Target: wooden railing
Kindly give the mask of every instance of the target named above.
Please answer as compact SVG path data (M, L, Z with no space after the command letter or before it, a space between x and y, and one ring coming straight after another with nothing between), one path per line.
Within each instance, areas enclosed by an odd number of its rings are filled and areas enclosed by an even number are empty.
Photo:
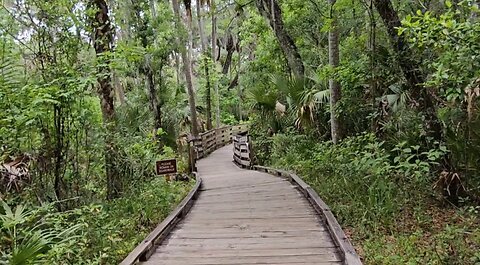
M245 134L238 134L233 137L234 149L234 153L233 158L235 163L240 166L244 168L250 168L253 166L253 162L251 148L251 144L250 137L248 134L244 133Z
M192 141L194 152L195 159L199 159L203 158L207 156L214 151L232 142L234 136L238 134L245 133L248 131L248 124L229 126L211 130L200 134L197 138L193 138Z

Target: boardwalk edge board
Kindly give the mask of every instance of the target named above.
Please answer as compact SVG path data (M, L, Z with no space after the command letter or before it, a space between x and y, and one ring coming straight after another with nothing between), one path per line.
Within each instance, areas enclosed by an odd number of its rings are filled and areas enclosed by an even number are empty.
M194 172L196 180L195 185L185 198L181 202L173 212L166 218L126 257L119 265L132 265L137 264L142 261L146 261L153 253L158 244L162 242L169 234L172 229L176 226L179 221L185 217L193 205L194 202L198 197L202 184L202 180L198 173Z
M292 183L298 186L303 195L305 196L315 209L324 219L332 237L340 249L344 260L344 264L349 265L361 265L362 263L353 246L346 236L343 230L328 206L319 196L310 185L306 184L300 177L293 173L281 170L255 165L251 169L288 179Z

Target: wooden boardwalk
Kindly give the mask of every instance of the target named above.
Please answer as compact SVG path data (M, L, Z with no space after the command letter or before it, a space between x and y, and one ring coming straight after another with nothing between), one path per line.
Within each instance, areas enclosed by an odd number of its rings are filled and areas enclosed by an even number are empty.
M315 210L300 192L289 181L264 173L241 169L232 163L233 147L229 145L214 152L206 158L197 162L198 171L203 181L200 194L187 216L171 231L169 235L155 250L152 256L142 264L148 265L161 264L177 265L202 264L342 264L342 256L324 223Z

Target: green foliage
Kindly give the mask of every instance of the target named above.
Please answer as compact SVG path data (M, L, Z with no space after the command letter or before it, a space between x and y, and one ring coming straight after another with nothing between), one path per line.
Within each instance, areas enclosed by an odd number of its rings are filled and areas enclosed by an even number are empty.
M49 253L54 251L60 248L67 249L72 247L77 237L75 233L81 228L80 224L62 228L58 227L47 221L48 216L41 216L46 212L50 211L52 207L51 205L36 209L30 210L23 205L19 205L13 211L7 203L2 200L3 211L0 215L0 219L2 226L1 232L6 233L2 240L4 244L8 242L8 246L2 250L1 264L9 264L16 265L29 264L48 263L50 258Z
M433 72L427 83L428 86L437 87L448 101L462 101L466 97L464 89L478 77L480 66L478 58L480 58L480 25L470 17L480 14L478 7L472 6L472 1L462 1L457 5L447 4L448 11L440 15L436 15L428 11L424 13L420 12L413 16L409 15L403 20L403 27L399 34L406 34L409 38L413 45L421 49L428 54L432 59L428 61L427 68Z
M117 264L164 218L186 194L192 186L191 183L167 183L162 179L155 179L133 189L121 199L102 204L93 204L63 212L57 212L52 204L39 207L20 205L13 210L2 200L4 210L0 212L1 227L0 232L1 238L0 242L2 257L0 257L0 264Z
M321 143L305 135L298 135L290 132L286 134L278 134L271 138L256 136L253 144L256 149L271 140L269 156L265 159L265 153L260 153L268 166L296 171L309 184L314 188L332 209L344 228L352 233L353 241L366 264L406 264L410 263L441 264L474 264L478 262L475 254L480 248L479 241L480 231L475 224L479 220L474 206L466 206L460 209L442 209L432 204L430 195L434 193L429 185L433 176L431 172L448 153L444 145L432 144L435 148L425 151L417 145L411 146L404 142L390 148L371 134L366 134L346 139L336 146L329 142Z
M480 136L473 132L479 129L480 122L478 110L479 103L478 99L480 95L479 89L480 85L478 78L480 74L479 60L480 56L480 27L476 18L480 13L477 5L470 1L460 1L457 5L447 0L445 12L438 14L431 12L418 12L414 15L408 15L403 21L403 27L399 33L404 34L409 38L412 46L423 51L429 59L425 67L431 74L425 85L433 88L446 102L439 108L438 116L445 129L445 141L447 146L451 151L451 164L448 173L452 176L460 175L461 181L467 191L478 196L479 192L474 191L480 187L480 179L478 175L478 152L480 145Z

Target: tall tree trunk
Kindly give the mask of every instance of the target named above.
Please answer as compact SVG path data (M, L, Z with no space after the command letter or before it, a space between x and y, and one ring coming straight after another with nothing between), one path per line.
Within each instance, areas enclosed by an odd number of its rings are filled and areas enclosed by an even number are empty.
M207 58L205 58L205 64L206 84L206 104L207 124L207 130L209 130L213 129L212 120L211 91L210 75L209 70L209 63Z
M147 81L149 94L150 108L153 113L154 119L154 138L157 138L157 133L158 131L162 126L161 108L158 102L157 93L155 83L153 69L152 71L151 67L147 67L146 72Z
M119 196L121 184L115 164L116 155L114 137L113 137L116 125L113 88L111 78L111 71L109 65L108 53L111 52L113 41L113 31L109 16L108 7L105 0L92 0L91 4L95 9L95 16L93 21L94 37L94 47L98 58L102 60L97 69L98 73L99 92L103 121L107 131L105 135L105 166L107 182L107 198L112 199Z
M148 83L150 103L150 108L153 113L154 121L154 138L157 139L157 134L159 130L162 126L162 118L161 105L158 99L155 78L154 74L156 69L154 69L153 60L152 56L148 55L146 58L146 74ZM155 21L157 17L157 13L155 4L155 0L149 0L151 14L154 21ZM162 66L161 65L159 70L158 68L158 76L161 78L162 70ZM164 145L160 142L159 146L161 149ZM156 47L156 42L154 38L154 44ZM145 40L146 43L149 40Z
M341 99L341 89L340 84L335 77L331 77L329 81L330 95L330 102L331 124L331 134L333 143L336 144L341 138L341 128L336 109L338 101ZM328 37L329 47L329 63L332 69L336 69L339 65L339 32L338 28L336 15L334 10L334 6L337 0L329 0L330 8L330 14L331 24Z
M293 40L286 30L283 21L282 16L282 12L277 0L256 0L256 4L259 11L269 22L275 34L286 59L291 70L296 76L304 76L304 67L302 59L295 44Z
M54 153L54 189L57 201L61 201L66 198L65 185L63 177L64 152L65 147L64 144L64 139L65 119L63 111L63 104L59 105L54 105L54 118L55 140ZM64 210L63 204L58 204L58 210Z
M411 96L416 106L425 113L427 130L431 136L437 140L441 140L442 134L442 127L436 115L435 107L432 99L425 87L423 86L424 78L421 72L419 64L414 61L412 53L404 37L398 34L397 28L401 27L401 22L390 0L374 0L375 6L385 25L392 44L398 56L398 61L411 92Z
M216 65L217 43L217 24L216 9L215 0L211 0L211 5L210 9L212 21L212 52L211 56L214 66ZM214 85L215 86L216 102L216 128L220 128L220 97L218 89L218 84L216 81Z
M186 82L187 86L187 90L189 98L189 104L191 115L191 125L192 133L196 138L199 132L198 127L196 108L195 97L193 85L192 78L191 64L190 55L185 45L185 41L181 37L177 37L176 42L177 40L177 47L180 51L183 63L183 68ZM177 0L172 0L173 10L176 17L175 25L178 30L182 27L181 17L179 8L179 4ZM189 43L187 47L190 47Z
M369 50L370 72L370 93L372 109L381 108L382 104L377 104L377 97L381 95L381 91L378 91L378 87L376 77L376 32L377 24L374 9L374 5L373 0L369 0L369 2L366 11L366 15L369 20L366 29L369 33L369 38L367 42L367 46ZM371 130L376 133L380 131L379 128L380 128L379 123L382 119L382 114L381 116L373 119L371 125Z
M202 15L202 0L197 0L196 3L197 19L199 30L200 39L201 43L202 52L205 53L207 52L207 42L205 34L204 23Z
M210 78L209 63L207 58L205 58L204 62L206 81L206 100L207 130L211 130L213 128L212 123L211 99L211 85ZM205 34L204 23L202 15L202 0L197 0L197 8L196 6L197 13L197 17L199 28L199 32L201 43L202 52L204 56L208 56L208 47L206 38Z

